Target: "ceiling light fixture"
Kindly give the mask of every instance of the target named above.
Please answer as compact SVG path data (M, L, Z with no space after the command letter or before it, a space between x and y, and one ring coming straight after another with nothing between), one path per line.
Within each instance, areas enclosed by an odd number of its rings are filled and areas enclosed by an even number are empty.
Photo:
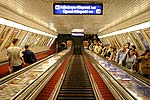
M133 26L125 29L119 30L111 33L105 34L107 35L98 36L98 38L103 38L116 35L121 34L128 32L129 32L142 29L150 27L150 21L148 22L147 22Z
M2 24L8 26L13 27L24 30L32 32L43 35L55 38L57 38L57 36L44 32L39 30L35 29L32 28L18 23L8 20L4 19L5 18L0 18L0 24Z

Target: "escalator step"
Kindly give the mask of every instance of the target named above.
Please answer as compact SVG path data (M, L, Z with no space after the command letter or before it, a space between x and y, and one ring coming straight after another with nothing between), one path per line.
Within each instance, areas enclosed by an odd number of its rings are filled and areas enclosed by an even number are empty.
M70 80L66 80L65 79L64 84L66 83L70 84L69 83L73 84L72 83L80 84L89 83L89 80L85 81L87 80L83 81L82 79L82 81Z
M94 89L90 88L86 88L88 89L84 88L79 88L81 89L77 88L63 88L60 90L64 91L63 90L76 91L92 91Z
M74 90L76 91L72 90L66 90L68 89L64 90L61 90L60 93L62 94L65 93L70 94L74 93L72 94L76 93L81 94L86 94L84 93L88 94L92 94L93 92L93 91L81 90L83 91L79 90Z
M69 83L69 86L73 86L86 87L90 87L92 85L90 83L86 83L82 84L78 83L79 84L75 83ZM63 86L68 86L68 83L65 84L64 82Z
M75 97L73 96L78 97L93 97L95 95L91 94L72 94L68 93L70 94L59 94L58 97L61 96L66 97L70 96L68 97Z
M59 97L55 100L97 100L93 97Z
M64 87L64 85L60 88L73 88L84 89L82 88L89 89L93 87L87 86L73 86L65 85Z

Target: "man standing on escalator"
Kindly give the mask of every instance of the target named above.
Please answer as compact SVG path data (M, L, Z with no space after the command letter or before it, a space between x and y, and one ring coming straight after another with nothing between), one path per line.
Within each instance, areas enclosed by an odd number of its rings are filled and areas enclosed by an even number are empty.
M34 52L33 52L29 49L29 45L25 45L25 51L21 52L23 53L23 56L24 60L27 65L30 64L34 63L38 60L37 59L35 55Z
M21 69L23 64L24 64L24 61L21 55L21 48L17 46L18 39L16 38L15 37L12 41L12 46L8 47L7 52L9 63L9 69L10 73L13 72L15 72Z

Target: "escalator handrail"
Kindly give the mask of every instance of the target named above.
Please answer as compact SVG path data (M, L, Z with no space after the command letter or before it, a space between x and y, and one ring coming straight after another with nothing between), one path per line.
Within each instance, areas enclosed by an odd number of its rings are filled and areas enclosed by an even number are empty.
M27 67L23 68L16 72L10 74L0 79L0 85L3 84L12 79L25 72L31 69L37 65L45 60L46 60L56 55L56 54L57 53L53 54L47 57L36 62L32 64Z

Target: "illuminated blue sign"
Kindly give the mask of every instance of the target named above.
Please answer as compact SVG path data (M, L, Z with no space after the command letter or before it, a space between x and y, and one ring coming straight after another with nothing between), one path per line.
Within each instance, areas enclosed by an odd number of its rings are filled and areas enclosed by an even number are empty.
M63 4L65 3L62 4L58 3L54 3L53 6L53 13L56 15L102 15L103 13L103 5L101 4Z

